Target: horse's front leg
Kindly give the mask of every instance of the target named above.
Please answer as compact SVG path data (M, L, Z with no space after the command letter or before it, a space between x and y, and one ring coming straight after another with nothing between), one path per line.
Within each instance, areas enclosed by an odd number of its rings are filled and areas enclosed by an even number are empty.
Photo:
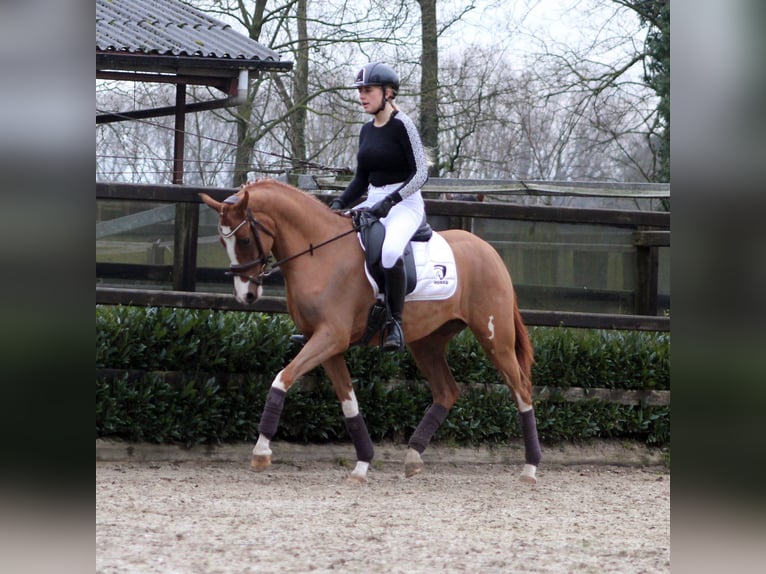
M336 355L322 364L326 373L331 380L343 412L346 428L350 436L356 452L357 462L355 467L349 476L349 481L355 483L367 483L367 472L374 456L374 448L364 419L360 411L346 363L342 355Z
M270 443L277 430L287 391L289 387L282 378L284 369L278 374L270 387L258 427L259 437L253 449L250 466L251 470L259 472L264 470L270 466L272 452L270 448Z
M263 471L271 465L271 442L277 430L287 392L297 379L334 356L343 352L347 347L347 343L340 338L331 336L327 333L316 332L293 360L283 370L278 373L270 387L259 424L259 437L253 449L250 468L255 471Z

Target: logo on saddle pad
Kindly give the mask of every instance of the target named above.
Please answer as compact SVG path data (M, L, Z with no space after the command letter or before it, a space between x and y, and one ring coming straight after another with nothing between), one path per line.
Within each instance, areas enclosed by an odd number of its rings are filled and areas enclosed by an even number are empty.
M433 269L435 280L434 278L433 284L448 284L448 282L445 278L447 275L447 269L445 265L438 264L434 264Z

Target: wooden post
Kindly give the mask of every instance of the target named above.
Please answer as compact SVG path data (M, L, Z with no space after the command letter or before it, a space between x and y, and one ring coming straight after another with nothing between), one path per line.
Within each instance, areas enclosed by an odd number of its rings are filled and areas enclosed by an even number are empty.
M636 247L637 257L636 290L634 309L637 315L656 315L658 310L658 304L659 246L670 246L670 231L635 231L634 236L634 243Z
M173 272L173 289L179 291L195 291L195 284L199 214L199 205L195 203L176 203L174 235ZM183 185L184 157L185 118L186 108L186 84L176 84L176 105L174 151L173 184Z

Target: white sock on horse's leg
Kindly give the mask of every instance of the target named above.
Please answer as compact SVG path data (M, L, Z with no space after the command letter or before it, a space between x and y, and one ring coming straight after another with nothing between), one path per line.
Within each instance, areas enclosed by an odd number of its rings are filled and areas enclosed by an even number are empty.
M341 402L342 412L343 410L344 417L349 418L356 416L360 413L357 399L353 390L350 391L349 398Z
M369 467L370 462L357 461L356 465L351 474L352 478L362 482L366 481L366 479Z
M273 454L270 448L270 440L263 435L261 433L253 449L252 454L258 456L269 455Z
M525 464L519 478L523 482L529 484L537 484L536 471L536 466L529 464Z

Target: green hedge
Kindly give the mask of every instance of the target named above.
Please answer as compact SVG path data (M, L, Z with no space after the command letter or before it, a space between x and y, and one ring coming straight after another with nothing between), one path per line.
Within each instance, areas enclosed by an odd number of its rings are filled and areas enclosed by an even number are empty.
M300 349L288 339L295 329L288 315L114 306L96 306L96 436L186 445L256 440L258 423L268 389L275 375ZM533 384L551 389L574 387L628 389L669 389L669 335L661 333L580 330L559 328L529 328L537 359L533 371ZM501 444L520 436L515 405L472 334L466 330L453 339L448 352L450 365L459 383L482 383L463 393L434 440L456 444ZM352 349L346 354L361 407L374 440L406 441L431 401L430 393L409 354L384 354L374 349ZM669 443L669 406L621 405L599 401L567 402L554 392L547 400L534 400L542 441L580 441L592 438L630 438L661 446ZM280 440L316 443L347 439L338 400L320 368L309 374L318 384L309 386L297 385L288 395L277 436ZM407 380L406 384L390 385L392 380Z

